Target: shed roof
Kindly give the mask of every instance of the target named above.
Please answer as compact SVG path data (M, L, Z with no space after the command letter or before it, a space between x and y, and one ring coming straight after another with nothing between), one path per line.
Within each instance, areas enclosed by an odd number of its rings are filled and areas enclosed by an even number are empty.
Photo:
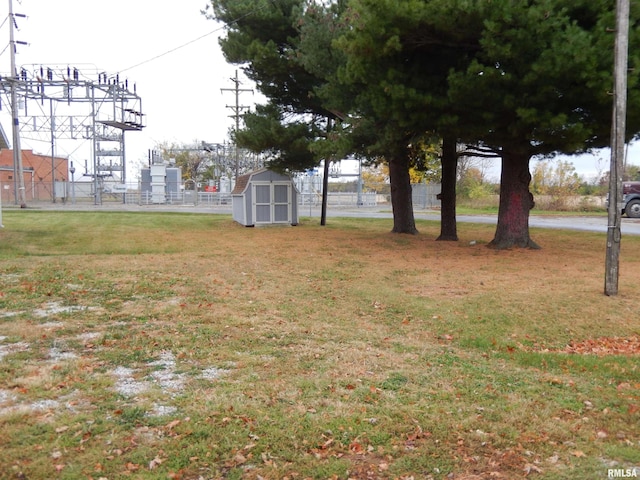
M245 191L248 185L251 181L253 177L261 174L266 172L270 172L275 175L282 177L282 179L291 179L286 175L275 172L264 167L240 176L236 180L234 188L231 193L233 195L242 195Z
M253 173L254 172L239 176L236 180L236 182L234 188L231 193L233 195L238 195L243 193L249 182L251 177Z

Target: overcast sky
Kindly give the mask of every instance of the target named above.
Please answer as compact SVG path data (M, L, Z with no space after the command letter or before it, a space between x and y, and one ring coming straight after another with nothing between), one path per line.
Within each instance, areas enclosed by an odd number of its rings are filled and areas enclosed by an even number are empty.
M28 18L17 18L18 29L15 33L15 40L29 43L17 46L16 67L26 66L32 71L34 65L55 65L76 67L87 72L104 71L111 75L120 72L120 79L135 83L141 99L146 126L141 132L129 132L125 135L128 178L133 180L137 165L147 162L147 151L164 142L186 144L204 141L220 144L228 140L228 131L233 126L232 111L226 106L236 104L233 93L220 91L235 87L231 79L239 68L226 63L218 45L218 37L224 33L220 24L204 17L200 12L207 6L207 0L111 0L102 2L86 0L13 0L14 14L25 14ZM605 151L578 157L567 157L581 175L592 176L603 169L608 171L609 153ZM60 141L56 144L55 155L69 158L82 166L87 159L91 165L89 141ZM9 41L9 28L6 20L0 29L0 44L4 49L0 57L0 71L5 76L10 70ZM22 147L47 155L51 154L51 143L23 137ZM11 136L11 124L7 99L3 99L0 119L7 135ZM251 106L262 97L246 92L240 95L240 105ZM629 162L640 164L640 147L635 145L629 151ZM0 13L2 21L7 18L9 2L0 0ZM499 179L499 162L495 162L490 176ZM239 72L243 88L253 88ZM354 167L345 165L345 172Z
M13 0L14 14L25 14L28 18L16 18L19 29L15 31L15 40L29 43L17 46L16 67L25 66L32 72L34 65L55 65L76 67L90 76L93 72L104 71L110 75L120 72L120 80L128 79L130 90L134 82L141 98L146 127L140 132L126 132L125 137L128 172L134 164L147 161L147 152L160 142L192 143L202 141L222 143L228 140L228 132L235 122L229 116L234 114L226 105L235 105L235 94L220 89L235 87L231 80L238 68L226 63L218 45L218 38L223 32L220 24L203 16L200 12L208 5L206 0L159 1L155 0L111 0L102 2L85 0ZM91 166L89 141L61 141L56 144L56 155L70 158L81 166L86 158ZM51 155L51 142L35 141L23 135L22 148ZM5 97L0 115L0 120L7 135L11 136L10 111ZM10 70L10 51L7 47L0 56L0 72L6 76ZM9 42L9 27L6 21L0 29L0 45L4 48ZM250 106L260 97L249 92L240 95L240 104ZM8 13L8 1L4 0L0 6L1 19L6 20ZM239 76L245 89L253 87L239 71Z

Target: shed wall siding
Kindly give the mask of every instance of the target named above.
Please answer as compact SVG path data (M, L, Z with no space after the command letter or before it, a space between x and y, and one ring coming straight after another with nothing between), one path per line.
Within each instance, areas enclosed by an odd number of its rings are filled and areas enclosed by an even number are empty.
M235 221L241 224L246 226L248 225L247 220L246 214L245 207L244 195L232 195L232 216Z

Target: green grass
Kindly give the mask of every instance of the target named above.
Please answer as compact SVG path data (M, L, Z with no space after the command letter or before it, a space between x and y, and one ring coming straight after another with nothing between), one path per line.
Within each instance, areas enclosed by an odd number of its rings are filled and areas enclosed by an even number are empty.
M13 210L4 212L0 235L0 478L161 478L290 479L493 478L542 478L546 479L605 478L611 461L624 468L640 464L640 371L637 354L596 356L563 353L568 342L640 335L636 293L640 275L640 239L624 237L619 296L610 298L601 294L604 235L597 233L533 230L543 251L494 251L468 241L491 239L492 226L461 224L458 243L436 242L438 223L419 221L420 236L392 236L388 220L331 218L326 229L305 218L297 228L244 229L223 215L98 212L46 212Z
M531 216L606 216L607 212L606 209L595 209L587 211L579 210L566 210L562 211L554 210L550 210L534 208L531 212ZM459 206L456 209L456 214L461 215L487 214L498 215L498 206L477 207Z

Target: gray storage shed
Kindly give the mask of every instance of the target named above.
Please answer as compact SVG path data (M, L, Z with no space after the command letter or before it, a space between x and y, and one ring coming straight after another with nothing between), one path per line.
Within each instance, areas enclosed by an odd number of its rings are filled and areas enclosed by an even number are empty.
M298 225L298 192L292 179L288 176L264 168L238 177L234 188L231 192L233 219L244 226L251 226L277 224L283 224Z

